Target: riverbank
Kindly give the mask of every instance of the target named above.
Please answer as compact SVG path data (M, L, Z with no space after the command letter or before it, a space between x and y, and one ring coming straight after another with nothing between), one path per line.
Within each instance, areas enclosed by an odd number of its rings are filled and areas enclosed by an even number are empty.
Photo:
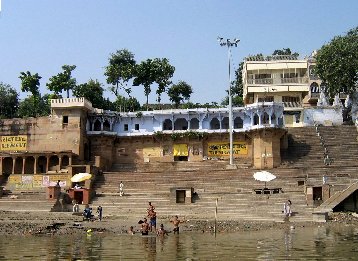
M104 217L103 221L83 221L82 215L72 215L72 213L40 212L22 212L0 211L0 235L59 235L87 233L87 231L94 233L125 234L129 227L133 226L135 231L139 234L140 226L137 220L133 220L125 219L114 216ZM349 213L332 213L328 222L324 223L306 222L274 222L268 221L266 222L241 220L217 221L217 233L223 233L246 231L254 231L276 229L281 229L305 227L332 226L344 224L358 226L358 218L355 214ZM215 225L214 220L185 220L180 226L180 232L213 233ZM173 230L169 219L157 219L157 226L163 223L165 228L169 231Z

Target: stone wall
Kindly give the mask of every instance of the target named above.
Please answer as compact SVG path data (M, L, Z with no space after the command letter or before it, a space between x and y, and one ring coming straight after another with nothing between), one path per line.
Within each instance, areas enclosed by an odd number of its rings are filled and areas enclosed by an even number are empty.
M101 156L101 160L106 161L108 168L111 164L132 163L155 162L171 162L180 159L174 157L185 156L187 161L195 161L223 159L229 159L229 140L228 133L223 134L208 134L201 138L189 138L187 137L174 139L169 135L165 135L161 137L151 136L123 137L118 138L101 136L91 136L91 158L97 156ZM243 133L236 133L234 136L234 154L235 158L247 159L247 162L251 162L252 148L251 140ZM181 149L183 151L177 151Z

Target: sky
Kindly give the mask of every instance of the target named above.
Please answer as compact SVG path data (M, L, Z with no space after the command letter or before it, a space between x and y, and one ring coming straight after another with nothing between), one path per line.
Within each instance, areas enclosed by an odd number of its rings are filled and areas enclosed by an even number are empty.
M137 64L147 59L166 58L176 68L172 81L176 83L181 80L191 85L194 92L190 100L195 103L220 102L224 97L229 84L228 51L226 47L220 46L217 40L218 36L228 39L240 38L239 46L232 48L232 65L235 69L246 56L259 53L270 55L276 49L289 48L303 57L309 55L337 35L342 35L358 25L358 0L298 0L184 0L67 0L56 1L42 0L1 0L0 23L0 82L9 84L19 92L21 84L19 77L21 71L28 71L42 75L40 89L42 94L50 92L45 88L49 78L62 71L61 67L66 64L78 66L73 72L78 84L86 82L90 79L97 79L107 90L109 86L104 75L104 67L108 65L110 54L122 49L127 49L134 54ZM132 93L141 103L145 102L143 86L135 86ZM157 86L153 86L149 99L149 103L155 103L156 98L155 91ZM107 91L105 96L114 101L114 96ZM162 97L162 102L170 102L165 93ZM21 94L23 99L28 94Z

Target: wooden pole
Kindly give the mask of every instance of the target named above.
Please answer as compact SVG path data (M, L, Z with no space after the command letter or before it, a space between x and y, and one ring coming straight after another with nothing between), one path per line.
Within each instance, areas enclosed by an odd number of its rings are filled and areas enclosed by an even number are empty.
M216 198L216 203L215 212L215 216L214 231L216 237L217 229L217 214L218 202L218 198Z

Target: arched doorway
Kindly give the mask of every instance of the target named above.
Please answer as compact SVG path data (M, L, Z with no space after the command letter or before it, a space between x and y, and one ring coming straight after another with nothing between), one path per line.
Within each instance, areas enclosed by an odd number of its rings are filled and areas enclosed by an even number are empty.
M216 129L220 129L220 123L218 119L217 118L213 118L210 122L210 129L214 130Z
M258 125L260 121L259 122L259 117L256 113L254 116L254 125Z
M175 120L174 125L174 130L187 130L188 128L188 123L186 119L182 118L179 118Z
M105 120L103 124L103 131L110 131L110 124L108 120Z
M262 124L269 124L270 122L269 121L269 117L268 113L265 112L263 115Z
M69 164L69 156L67 155L63 155L62 158L61 164L61 168L64 167L64 168L68 166Z
M45 156L39 156L38 160L37 161L37 171L35 172L40 173L46 173L47 159Z
M236 117L234 120L234 129L238 129L243 128L243 121L240 117Z
M23 165L23 161L22 157L16 157L15 163L14 174L22 174Z
M13 159L10 157L5 157L7 158L3 158L2 163L3 165L2 166L3 174L8 175L10 175L12 173L13 165Z
M199 129L199 120L196 118L192 118L190 121L190 129L194 130L195 129Z
M170 119L166 119L163 123L163 130L172 130L172 121Z
M94 129L92 130L97 131L101 131L101 124L99 120L97 118L94 123Z
M221 128L224 129L229 129L230 128L229 125L229 117L225 117L222 119Z
M57 166L59 165L59 159L57 155L52 155L49 159L49 165L48 163L49 169L50 171L54 171L57 170Z
M34 174L34 170L35 160L33 156L30 156L25 158L25 174Z

